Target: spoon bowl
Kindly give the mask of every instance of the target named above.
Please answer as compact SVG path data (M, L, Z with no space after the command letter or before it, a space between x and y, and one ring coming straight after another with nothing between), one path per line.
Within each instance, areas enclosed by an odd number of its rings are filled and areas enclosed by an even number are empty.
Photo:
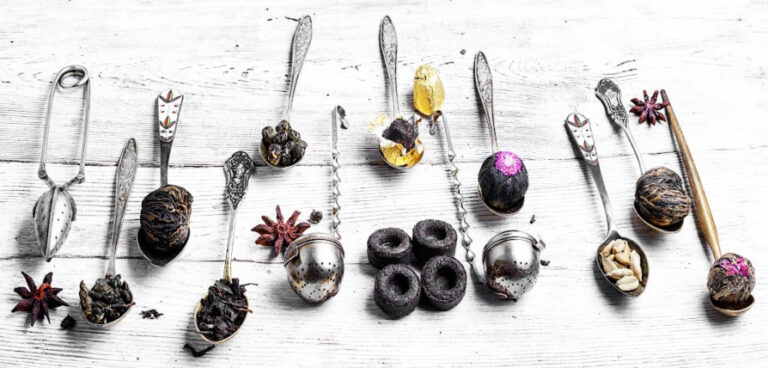
M188 233L186 241L182 244L176 252L159 253L151 246L145 243L143 229L139 229L136 239L136 243L142 256L152 265L158 267L162 267L167 265L179 258L183 254L190 237L191 237L191 229Z
M634 204L633 207L635 213L640 220L645 224L651 228L659 232L668 234L672 234L680 232L680 231L683 226L684 220L672 225L660 227L646 220L640 213L638 209L637 204Z
M268 148L266 144L262 141L260 144L259 150L260 156L267 165L273 169L280 170L284 170L292 167L300 163L306 155L306 151L299 159L292 163L286 166L274 165L268 161Z
M121 316L116 319L106 323L101 324L92 322L86 317L85 312L81 306L80 310L83 320L87 322L87 324L101 328L107 328L112 326L116 324L122 320L128 315L134 304L131 304L127 309Z
M221 340L212 340L202 333L203 332L199 329L198 320L198 314L202 309L202 301L208 298L208 294L205 294L198 302L194 310L194 321L195 329L201 339L210 344L217 345L231 340L234 336L238 334L247 318L248 313L246 312L244 315L242 323L238 327L236 331L227 337ZM249 304L247 296L244 296L246 303L246 308L248 308Z
M642 294L648 281L649 270L646 256L639 243L629 238L624 237L614 230L606 238L597 248L596 259L597 268L606 280L620 293L632 297L636 297ZM618 239L626 240L631 250L635 250L640 256L642 271L642 276L639 287L630 291L625 291L620 289L615 282L605 271L601 263L601 251L613 241Z
M725 306L719 305L711 296L709 299L711 305L715 310L724 315L730 317L735 317L745 313L750 310L753 305L755 300L752 294L747 301L747 305L739 309L732 309Z

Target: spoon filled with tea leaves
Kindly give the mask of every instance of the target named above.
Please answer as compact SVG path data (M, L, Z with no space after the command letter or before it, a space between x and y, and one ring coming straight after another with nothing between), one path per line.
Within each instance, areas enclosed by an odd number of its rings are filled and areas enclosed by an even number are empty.
M90 324L105 327L113 325L123 319L134 304L133 295L128 285L116 271L116 253L119 237L128 200L135 177L137 165L137 151L135 139L131 138L124 147L121 157L117 166L114 217L109 260L105 276L97 280L91 289L81 280L79 293L82 318Z
M649 270L646 256L639 243L629 238L620 235L617 230L610 201L601 172L595 143L589 119L578 113L572 113L565 119L565 126L577 150L589 169L600 194L608 225L608 233L606 237L597 249L596 257L598 269L608 282L617 290L627 296L637 297L643 292L647 284Z

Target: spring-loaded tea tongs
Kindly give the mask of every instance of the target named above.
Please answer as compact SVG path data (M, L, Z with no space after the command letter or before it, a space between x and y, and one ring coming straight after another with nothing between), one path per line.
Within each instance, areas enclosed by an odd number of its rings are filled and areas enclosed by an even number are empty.
M46 183L50 189L40 197L34 205L33 212L37 242L46 261L50 261L55 253L60 249L66 238L76 214L76 205L68 190L71 185L81 183L85 180L84 172L90 102L90 84L89 73L85 67L78 65L72 65L63 68L58 73L51 87L48 100L40 165L37 176ZM46 168L47 150L49 135L52 108L56 90L63 91L77 87L83 87L83 134L79 170L76 176L62 185L57 185L48 175Z

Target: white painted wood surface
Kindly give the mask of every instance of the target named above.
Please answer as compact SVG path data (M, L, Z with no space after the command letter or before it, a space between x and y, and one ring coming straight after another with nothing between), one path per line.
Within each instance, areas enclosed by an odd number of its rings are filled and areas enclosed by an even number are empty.
M724 249L751 257L760 278L768 257L762 241L768 193L768 138L763 117L767 87L768 2L642 2L496 1L196 1L135 2L63 1L35 2L11 0L0 5L0 323L0 365L123 366L488 366L762 366L768 357L768 317L763 306L765 282L759 278L754 309L737 320L720 316L708 306L705 282L711 257L690 216L680 234L662 235L650 231L632 213L633 186L638 173L627 140L609 124L592 90L600 78L610 76L623 88L625 105L644 89L668 89L706 187ZM365 240L377 227L398 226L408 230L419 220L432 217L456 223L441 137L426 137L427 155L410 173L395 172L381 163L364 125L389 107L377 37L379 19L392 15L400 40L399 89L406 105L411 103L411 77L420 63L437 65L447 89L445 108L451 123L477 252L493 232L527 225L532 215L549 246L543 256L551 261L534 289L518 303L499 302L481 285L472 282L462 303L447 313L420 308L402 320L387 320L372 301L374 269L366 263ZM209 284L220 275L226 239L226 212L221 165L232 152L242 149L256 156L260 127L279 120L287 88L289 46L296 16L313 15L315 36L297 89L293 120L311 146L300 168L275 173L260 162L239 212L235 274L254 285L247 290L253 310L239 336L201 358L194 359L181 346L193 338L192 309ZM36 176L48 88L55 71L69 63L85 64L93 75L92 114L85 183L71 189L80 211L66 245L50 264L42 261L32 229L31 206L46 187ZM305 304L289 290L281 264L268 249L252 244L257 235L248 230L279 203L285 211L323 209L327 218L315 230L325 230L330 206L329 113L336 103L346 107L353 128L341 132L343 240L347 251L347 269L340 295L317 308ZM180 89L186 96L171 160L170 180L193 192L192 238L182 259L167 268L154 268L141 258L135 244L141 198L159 184L158 151L152 114L155 95L167 86ZM591 117L608 187L622 232L644 244L651 263L649 289L633 301L618 296L595 271L593 254L606 229L597 191L573 152L561 121L574 110ZM112 211L114 169L122 145L130 136L138 139L140 166L121 236L118 267L133 288L138 304L124 321L109 330L88 328L79 317L77 286L80 280L92 281L103 271ZM473 190L476 172L490 145L471 77L472 57L478 49L485 51L493 68L500 146L514 150L526 161L532 184L523 210L512 218L497 218L484 209ZM28 327L28 315L8 313L18 299L11 289L23 284L22 269L39 281L50 270L63 298L73 306L52 311L52 323ZM80 130L77 99L58 99L49 158L54 179L75 174ZM663 165L682 171L668 126L631 126L648 166ZM73 331L63 331L57 325L68 312L80 321ZM153 307L165 314L158 320L142 320L138 312Z

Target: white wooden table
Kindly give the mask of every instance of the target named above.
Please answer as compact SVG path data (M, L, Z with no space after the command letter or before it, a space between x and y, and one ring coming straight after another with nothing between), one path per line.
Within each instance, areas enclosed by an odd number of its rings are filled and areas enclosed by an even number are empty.
M737 319L722 317L708 306L705 279L712 259L690 216L679 234L661 235L648 229L632 213L633 188L638 172L628 141L608 121L593 91L599 78L612 77L623 89L625 106L644 89L668 89L706 187L724 249L749 256L761 275L768 260L763 241L768 190L768 143L764 116L768 79L768 4L763 1L721 3L693 1L655 3L604 1L581 5L567 1L337 1L333 2L293 1L104 2L83 0L36 2L11 0L0 5L0 317L0 366L117 366L121 365L170 366L496 366L760 366L768 359L768 315L764 306L765 277L758 282L754 310ZM384 14L392 16L400 40L399 90L410 110L412 73L423 62L437 66L447 90L445 110L451 122L477 251L495 231L526 226L532 215L549 246L543 256L551 260L535 288L518 303L500 302L481 285L470 284L463 302L448 313L420 308L402 320L387 320L372 300L374 269L367 264L365 240L372 231L383 226L410 228L420 219L437 218L456 223L441 137L425 137L428 153L410 173L397 172L382 164L365 124L389 107L377 37L379 21ZM253 310L239 336L199 359L181 349L194 335L192 311L198 299L221 273L227 222L221 164L237 149L256 157L261 127L279 121L287 88L289 46L297 16L312 14L315 34L296 94L293 122L311 146L300 167L277 173L259 162L247 197L240 205L234 273L244 281L258 284L247 289ZM67 242L50 264L41 259L32 226L31 207L46 187L36 176L48 90L55 71L72 62L87 66L92 74L92 114L85 183L71 189L80 211ZM345 107L353 127L340 133L343 169L342 230L347 269L340 294L321 306L308 306L290 291L280 259L254 243L253 227L279 203L285 211L322 209L327 217L315 230L325 231L330 221L330 111L336 103ZM141 257L135 243L141 199L159 184L159 151L153 114L156 94L171 86L185 93L184 107L171 158L170 180L187 188L194 196L191 239L181 260L165 268L153 268ZM573 110L591 117L608 189L623 233L643 243L651 263L649 289L638 299L624 299L606 285L594 267L595 248L607 231L597 190L573 151L561 122ZM140 165L120 239L118 268L134 290L137 305L125 320L111 329L91 329L79 317L77 284L96 279L104 269L112 211L115 166L122 145L131 136L138 141ZM521 154L530 172L531 184L524 209L511 218L495 217L483 207L473 189L479 164L489 152L489 135L483 121L472 78L472 56L483 49L493 68L500 145ZM57 100L49 159L52 176L60 181L76 173L81 128L78 95ZM56 309L48 322L29 327L29 315L9 312L18 300L13 287L23 285L22 269L39 281L50 270L70 307ZM649 166L664 165L682 172L677 150L667 125L633 125L632 129ZM58 324L69 313L79 320L75 330L62 331ZM154 308L165 314L158 320L142 320L139 311Z

